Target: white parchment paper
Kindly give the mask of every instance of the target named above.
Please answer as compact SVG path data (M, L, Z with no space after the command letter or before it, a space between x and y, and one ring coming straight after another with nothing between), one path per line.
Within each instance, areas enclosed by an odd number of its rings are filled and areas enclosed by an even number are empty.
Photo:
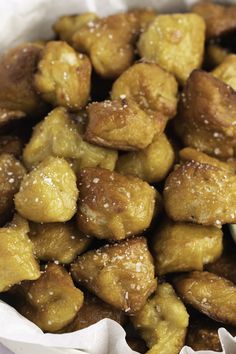
M116 354L138 354L129 348L125 341L125 332L119 324L111 320L106 319L86 329L69 334L45 334L35 325L23 317L14 309L8 305L0 301L0 354ZM128 8L149 6L165 12L180 11L186 10L188 5L192 4L195 0L98 0L0 0L0 50L1 52L10 47L27 40L49 38L53 36L51 29L52 23L61 15L78 13L88 11L92 11L102 16L108 15L112 13L124 10ZM222 328L219 333L222 344L224 350L221 354L236 354L236 341ZM184 347L180 354L192 354L196 353L188 347ZM200 351L199 354L212 354L212 351ZM232 0L224 2L236 2Z

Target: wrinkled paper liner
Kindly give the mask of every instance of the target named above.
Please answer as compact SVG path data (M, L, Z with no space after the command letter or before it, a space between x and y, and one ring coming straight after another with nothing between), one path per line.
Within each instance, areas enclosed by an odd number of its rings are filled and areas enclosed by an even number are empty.
M125 331L119 324L114 321L109 319L105 319L89 327L79 331L68 334L44 334L37 326L20 315L16 310L5 303L0 301L0 344L0 354L51 354L138 354L129 348L125 340ZM81 13L87 11L95 12L99 15L103 16L130 8L135 7L150 7L155 8L160 11L170 12L183 11L195 1L193 0L146 0L145 2L141 0L32 0L8 0L7 2L0 0L0 51L7 49L27 40L53 38L53 33L51 29L52 23L61 15L68 14ZM236 342L233 338L224 328L219 328L219 336L222 344L223 350L222 354L236 354ZM196 352L186 346L182 349L180 354L191 354L195 353L204 354L211 354L216 353L211 351L200 351ZM231 229L234 233L236 240L236 227L234 224ZM224 2L236 2L232 0Z

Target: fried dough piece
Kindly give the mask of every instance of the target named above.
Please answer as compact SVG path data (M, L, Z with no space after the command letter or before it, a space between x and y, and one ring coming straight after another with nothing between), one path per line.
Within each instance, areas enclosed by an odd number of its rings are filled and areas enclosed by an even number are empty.
M214 77L210 74L206 72L198 70L194 70L188 80L181 98L178 113L178 117L175 122L175 128L178 135L184 145L196 148L210 155L222 158L232 157L235 155L236 143L236 92L220 80Z
M87 249L91 242L91 239L82 234L76 227L73 222L68 222L66 223L43 223L45 224L30 223L30 232L29 236L34 246L34 252L36 256L39 260L48 261L57 261L60 263L70 264L76 257L76 256L82 253Z
M212 75L221 80L226 84L233 88L235 91L236 89L236 55L234 54L229 54L231 55L227 55L220 65L215 68L212 72Z
M5 123L9 120L18 119L26 114L36 115L41 113L45 107L40 97L36 92L33 86L33 79L37 64L40 58L42 47L36 44L30 43L26 43L12 49L3 56L0 61L0 105L1 109L5 109ZM1 117L0 121L3 126L3 118Z
M189 317L184 305L175 293L171 285L167 283L163 283L158 285L157 291L147 302L141 310L141 311L134 315L131 319L135 327L139 330L142 337L146 342L147 346L151 349L146 354L178 354L184 343Z
M118 309L122 310L128 313L134 313L140 310L144 305L147 299L155 290L157 285L154 273L154 269L152 257L148 249L146 239L142 237L139 237L111 245L107 245L99 249L90 251L79 257L72 265L72 274L75 280L81 283L100 298L104 301Z
M83 303L83 293L74 286L71 277L63 267L55 264L49 264L38 280L31 282L21 283L19 291L19 297L21 297L21 301L17 306L20 313L40 327L43 331L50 332L58 331L70 323L75 317Z
M42 52L37 71L34 78L34 83L37 90L40 93L44 100L55 106L63 106L73 111L77 111L85 106L88 100L90 92L91 68L90 62L86 55L78 53L65 42L59 41L50 41L45 46Z
M117 322L122 325L125 323L125 316L122 311L118 310L106 303L101 300L97 297L93 295L87 294L85 297L83 305L80 309L73 321L67 327L63 328L62 333L68 333L83 329L92 325L98 322L103 319L108 318L113 320Z
M194 271L178 277L173 281L177 292L184 302L192 306L199 311L205 314L209 317L217 321L234 326L236 325L236 286L231 282L212 273L208 272Z
M29 220L37 222L64 222L70 220L76 212L76 206L78 195L78 190L76 186L76 177L73 171L67 162L63 158L48 157L41 162L38 166L24 177L19 191L15 196L15 207L18 212Z
M226 162L223 162L204 153L196 149L188 147L186 147L179 151L179 154L180 160L184 162L189 161L195 161L200 163L205 164L211 165L226 171L230 173L234 173L235 170L233 166L232 166Z
M129 176L123 176L117 173L103 169L95 168L88 168L81 171L78 176L78 187L80 192L80 196L78 204L77 221L79 228L83 233L103 239L116 240L121 240L129 236L139 234L145 229L149 227L154 213L155 199L157 195L155 189L137 177Z
M73 36L73 46L80 51L88 54L95 70L99 75L105 78L116 78L131 65L134 55L134 50L132 44L136 35L136 21L130 21L130 16L121 13L109 16L105 18L90 21L79 29Z
M202 17L206 23L206 38L208 39L214 37L218 37L222 35L227 32L233 31L236 27L236 5L226 6L218 4L213 3L209 1L201 1L193 5L192 11Z
M164 206L169 217L175 221L181 221L192 222L205 225L213 225L220 226L226 223L236 223L236 178L234 174L230 173L211 165L198 163L199 162L187 162L180 166L169 175L165 182L164 195Z
M219 258L223 249L222 241L223 233L219 228L211 226L208 227L204 226L185 223L175 223L170 220L166 219L155 232L152 242L156 270L159 275L174 272L178 272L196 270L203 270L203 265L213 262Z
M127 151L132 150L144 149L151 143L156 133L163 130L165 125L163 117L161 115L159 120L147 114L132 100L120 99L121 100L98 102L94 102L88 106L88 123L84 137L88 142L115 149L123 150Z
M205 24L203 19L199 15L189 13L185 14L158 15L155 19L141 36L138 45L140 56L145 60L154 62L158 64L176 77L181 84L184 84L192 71L193 70L201 66L203 58L205 35Z
M128 175L129 174L134 175L150 183L160 182L167 176L174 163L175 155L174 149L168 140L165 134L163 134L155 136L152 143L144 149L136 152L132 152L119 156L116 166L116 171L124 175Z
M112 150L90 144L84 141L82 136L83 134L82 124L80 122L81 117L76 115L74 120L69 114L65 108L59 107L52 110L43 121L37 124L30 140L26 146L23 153L23 160L28 169L31 169L39 163L45 158L49 156L62 157L71 162L74 169L78 171L80 169L86 167L102 167L110 170L114 170L117 157L117 151Z
M15 157L19 157L22 153L23 143L20 138L16 137L18 136L8 135L3 135L5 136L0 136L0 154L5 153L14 155Z
M10 224L5 225L5 227L0 228L0 247L1 251L0 264L0 292L6 291L13 285L21 281L26 280L34 280L40 277L39 266L34 257L33 252L33 246L30 240L27 235L29 231L29 227L27 221L16 214L14 218Z
M111 95L112 99L118 99L123 97L134 100L139 106L143 110L149 115L154 117L160 113L168 119L173 117L176 113L177 103L178 86L175 77L160 67L160 66L153 63L138 63L127 69L113 84Z
M68 15L62 16L54 23L53 28L54 32L59 36L60 40L65 41L71 45L73 45L73 39L72 41L73 36L76 32L78 30L85 25L86 25L91 22L91 23L98 18L96 14L92 12L87 12L82 14L76 15Z
M0 224L4 224L8 219L10 217L14 207L14 196L19 190L21 182L25 174L25 170L23 166L13 155L9 154L0 154Z

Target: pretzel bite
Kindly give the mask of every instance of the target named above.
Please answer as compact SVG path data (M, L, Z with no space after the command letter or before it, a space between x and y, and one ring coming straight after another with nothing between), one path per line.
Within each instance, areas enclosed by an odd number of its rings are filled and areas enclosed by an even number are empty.
M190 76L183 92L179 107L178 117L175 122L175 128L178 135L184 145L196 148L215 157L224 158L232 157L235 155L236 139L236 93L227 85L207 72L194 70Z
M234 54L229 54L231 55L227 55L220 65L215 68L212 72L212 75L221 80L225 83L231 87L235 90L236 90L236 55Z
M74 286L71 277L63 267L55 264L48 264L38 280L31 282L25 282L20 285L18 297L21 300L17 306L20 313L33 322L45 332L54 332L60 330L71 322L72 322L83 303L83 293Z
M120 99L121 100L98 102L94 102L88 106L88 123L84 137L88 142L97 144L103 146L121 150L137 150L146 148L152 141L156 133L163 130L165 125L165 121L161 115L159 120L147 114L132 100Z
M230 173L211 165L198 163L193 161L184 163L169 175L165 183L164 194L164 206L169 217L175 221L181 221L192 222L205 225L215 225L219 227L224 223L236 223L236 178L234 174Z
M229 54L229 50L223 47L222 47L216 43L209 43L206 48L206 54L205 52L206 58L206 62L209 67L214 68L222 63L224 60Z
M198 150L193 148L187 147L179 151L179 155L180 159L182 162L191 161L195 161L200 163L205 164L211 165L230 173L234 173L235 169L233 166L226 162L223 162L204 153Z
M43 223L45 224L30 223L30 232L29 236L34 246L34 253L39 260L48 261L56 261L60 263L70 264L76 257L78 255L84 252L91 243L91 239L82 234L75 226L73 222L68 222L66 223Z
M146 239L142 237L138 237L115 244L105 246L96 250L90 251L79 257L72 265L72 274L75 280L83 285L94 293L104 301L118 309L122 310L128 313L134 313L140 310L144 305L150 294L155 290L157 285L154 273L154 269L152 257L147 246Z
M148 114L154 117L160 113L168 119L173 117L176 113L177 101L178 86L174 76L169 73L156 64L150 63L138 63L129 68L117 79L113 85L111 95L113 99L118 99L123 97L134 100L139 106L143 110Z
M189 13L187 14L182 14L160 15L151 23L147 29L141 36L138 45L140 56L145 60L154 62L158 64L176 77L181 84L184 84L193 69L200 68L203 58L205 35L205 24L203 19L199 15Z
M0 137L0 154L6 153L7 154L11 154L15 156L15 157L19 157L22 153L23 143L19 137L11 135L5 135Z
M176 278L174 283L177 292L184 302L192 306L199 311L205 314L209 317L217 321L234 326L236 326L236 319L235 315L236 311L236 286L230 281L209 272L193 271Z
M71 162L75 170L86 167L101 167L112 170L114 169L117 158L117 151L112 150L90 144L84 141L82 137L83 133L80 121L80 115L74 117L69 115L65 108L59 107L51 111L47 117L34 128L34 131L29 142L24 149L23 156L24 163L28 169L31 169L48 156L62 157Z
M197 14L203 18L206 24L206 38L208 39L214 37L218 37L222 35L227 32L233 31L236 27L236 5L228 6L213 3L209 1L201 1L193 5L192 11Z
M40 97L36 92L33 86L33 79L37 64L40 58L42 47L36 44L30 43L25 43L11 50L2 57L0 61L0 108L5 110L5 116L3 111L0 115L0 124L3 124L2 114L4 115L5 123L9 120L18 119L26 114L36 115L41 113L45 107Z
M116 171L124 175L128 175L129 174L134 175L150 183L160 182L167 176L174 163L175 155L174 149L168 140L165 134L164 134L154 136L153 142L149 146L142 150L136 152L132 152L119 156L116 166Z
M113 240L121 240L129 236L139 234L150 225L154 212L155 201L157 194L155 189L137 177L129 176L123 176L117 173L103 169L95 168L88 168L82 170L78 175L78 186L80 193L80 197L78 203L77 221L79 229L84 233L99 238Z
M37 222L62 222L70 220L76 211L76 204L78 196L78 191L76 185L76 177L73 171L67 162L61 158L48 157L44 160L33 170L23 178L19 191L15 196L15 207L18 212L29 220Z
M34 80L35 86L45 101L49 102L55 106L60 105L66 107L74 112L85 106L89 98L90 90L91 64L86 55L77 53L74 49L65 42L61 41L51 41L46 44L42 52L41 58L38 64L38 70L35 75Z
M125 322L125 316L122 311L118 310L106 303L101 300L97 297L93 295L87 294L85 297L83 305L80 309L72 323L70 323L67 327L63 328L62 332L65 333L77 331L90 326L98 322L103 319L108 318L113 320L123 325Z
M3 223L7 221L13 210L14 204L14 194L18 192L22 180L25 174L25 170L21 163L12 155L8 154L0 154L0 224L5 224Z
M87 12L82 14L76 15L68 15L62 16L54 23L53 28L54 32L59 36L60 40L65 41L71 45L73 44L73 39L72 41L73 36L76 32L78 30L85 25L91 22L92 22L98 18L95 13L91 12Z
M0 292L8 290L11 286L21 281L26 280L34 280L40 277L39 266L34 257L33 252L33 246L30 240L27 235L29 229L27 221L22 218L16 214L12 222L4 227L0 228L0 247L1 251L0 264Z
M155 265L157 273L161 275L172 272L178 272L196 270L203 270L204 263L205 264L213 262L219 258L223 250L222 239L223 233L219 228L212 226L204 226L185 223L175 223L170 220L166 219L155 232L153 240L153 245Z
M171 285L167 283L163 283L158 285L156 293L150 298L141 310L141 311L134 315L131 319L135 327L139 330L142 337L146 342L147 346L151 349L146 354L154 354L158 353L165 354L178 354L184 344L185 336L188 324L188 319L189 317L184 305L175 293Z
M132 46L132 43L135 37L136 25L131 22L126 14L117 14L101 19L96 19L87 23L76 32L73 37L73 44L77 50L87 53L89 55L95 70L99 75L105 78L116 78L131 65L134 55L134 50Z

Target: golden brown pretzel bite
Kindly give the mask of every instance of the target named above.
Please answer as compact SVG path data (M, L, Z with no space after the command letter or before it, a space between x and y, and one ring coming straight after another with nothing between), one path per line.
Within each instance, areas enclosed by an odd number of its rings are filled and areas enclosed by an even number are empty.
M175 128L179 137L185 145L196 148L213 156L225 158L234 156L236 145L236 92L220 80L208 73L200 70L194 70L191 74L184 89L180 102L178 113L178 117L175 122Z
M129 99L120 99L114 101L94 102L88 106L88 123L84 137L88 142L103 146L121 150L137 150L146 148L152 141L156 133L162 132L166 123L166 119L160 114L153 116L148 115L140 108L136 102Z
M151 349L146 354L154 354L158 353L165 354L178 354L184 343L188 322L188 317L189 317L184 305L175 293L175 292L171 285L167 283L163 283L158 285L156 292L153 296L148 299L141 311L134 315L131 319L134 325L140 332L142 337L146 342L147 346Z
M154 258L157 274L161 275L172 272L176 272L196 270L203 270L203 265L213 262L219 258L223 249L222 241L223 233L219 228L212 226L204 226L187 223L175 223L168 219L166 219L158 228L155 232L152 242L154 254Z
M205 225L213 225L220 226L226 223L232 223L236 222L236 176L232 173L227 172L217 167L192 161L184 163L175 169L166 179L164 191L164 205L167 213L170 218L176 221L183 221L192 222Z
M82 234L76 227L72 221L65 223L30 223L30 232L29 236L33 244L35 256L40 260L47 261L56 261L60 263L70 264L76 257L78 255L82 253L87 249L91 242L91 239Z
M177 103L178 86L174 76L169 73L156 64L152 63L137 63L132 66L122 73L120 77L113 84L111 95L112 99L118 99L123 97L125 98L134 100L139 106L143 110L148 114L154 117L160 113L168 119L173 117L176 113Z
M29 220L37 222L62 222L70 220L76 212L76 206L78 195L78 190L76 186L76 176L68 163L63 158L48 157L41 162L37 167L25 176L21 184L19 192L15 196L15 207L18 212Z
M91 64L86 55L78 53L65 42L56 41L52 41L47 43L43 49L40 60L38 64L38 69L34 78L34 83L37 90L41 95L44 100L55 106L63 106L73 111L77 111L85 106L89 98L90 90Z
M97 146L89 143L83 140L83 131L84 129L81 114L70 115L64 107L57 107L49 113L45 119L36 125L30 140L23 151L23 160L28 169L32 169L34 167L44 159L49 156L62 157L66 159L71 163L74 170L77 171L85 167L100 167L112 170L114 169L117 158L117 152L113 150Z
M176 277L174 284L177 292L184 302L192 306L216 321L225 323L234 326L236 325L236 319L235 315L236 311L236 286L230 281L209 272L194 271L178 277Z
M141 36L138 45L139 52L142 58L156 63L174 75L181 84L184 84L192 70L200 67L202 63L203 58L205 34L205 24L202 18L195 14L188 13L186 14L181 14L159 15L155 19Z
M84 233L99 238L113 240L121 240L129 236L138 234L150 226L154 212L155 199L157 195L155 189L137 177L129 176L123 176L117 173L103 169L95 168L88 168L82 170L78 175L78 186L80 193L80 197L78 203L77 222L80 230Z
M25 43L9 51L1 58L0 65L0 105L1 109L5 109L8 111L17 111L17 115L14 112L6 113L4 117L8 119L13 119L14 117L18 118L26 114L36 115L42 113L45 107L40 97L35 90L33 84L34 73L41 55L42 47L36 44L30 43ZM3 118L1 118L1 124L3 124Z
M0 264L0 292L8 290L11 286L21 281L26 280L34 280L39 278L40 276L39 266L34 257L33 252L33 245L30 240L28 236L29 229L28 222L16 214L10 224L5 225L5 227L0 228L0 247L1 251Z
M22 283L16 291L18 291L19 304L16 306L21 314L33 322L44 331L49 332L54 332L59 330L72 322L83 303L83 293L77 288L74 285L71 277L63 267L55 264L48 264L37 281Z
M146 239L142 237L139 237L114 244L105 246L96 250L90 251L79 257L72 265L72 274L75 280L81 283L87 288L93 292L104 301L118 309L122 310L128 313L134 313L140 310L144 305L149 295L155 291L157 285L154 273L154 269L152 257L148 249Z
M102 18L96 18L92 21L88 22L77 30L72 37L73 45L77 50L88 54L97 73L104 78L116 78L131 65L134 57L133 41L135 40L139 27L135 16L127 13L121 13Z

